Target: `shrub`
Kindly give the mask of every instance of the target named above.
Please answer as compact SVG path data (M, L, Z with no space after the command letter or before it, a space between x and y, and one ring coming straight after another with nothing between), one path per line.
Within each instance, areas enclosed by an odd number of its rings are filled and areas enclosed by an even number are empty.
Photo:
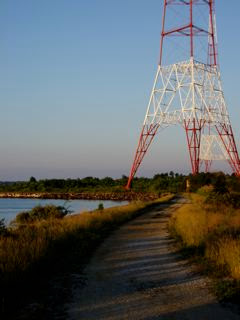
M15 222L18 224L30 223L35 221L51 219L58 219L62 218L67 215L70 211L63 206L59 206L51 205L52 204L44 206L39 205L35 207L29 211L25 211L20 213L16 216Z
M5 235L7 233L7 229L5 224L5 220L4 219L0 219L0 236L3 235Z
M203 196L206 196L213 191L213 186L211 185L206 185L202 187L197 190L197 193Z
M205 202L206 204L210 204L214 205L218 207L223 205L227 205L227 206L231 205L231 197L229 193L223 193L225 194L214 192L216 191L213 191L209 193L209 194L206 198Z
M99 211L104 210L104 206L103 203L99 203L98 208L97 210L101 210Z
M218 173L215 178L213 182L213 191L218 194L223 194L221 195L228 193L228 191L226 177L223 173Z
M220 207L225 206L235 208L235 209L240 208L240 193L234 192L222 193L218 193L213 190L214 191L210 192L206 198L205 203L207 204L211 204L217 207Z

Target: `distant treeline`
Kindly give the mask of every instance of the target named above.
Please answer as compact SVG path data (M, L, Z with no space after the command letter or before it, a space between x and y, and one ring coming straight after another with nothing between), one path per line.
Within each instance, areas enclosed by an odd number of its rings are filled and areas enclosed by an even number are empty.
M101 179L96 177L89 177L74 179L50 179L38 180L32 176L28 181L8 182L0 182L0 192L40 192L44 193L48 192L61 193L70 193L93 192L125 192L125 187L127 183L128 177L123 175L120 179L114 179L110 177L106 177ZM171 172L169 173L156 174L153 178L148 178L142 177L138 178L134 178L132 185L132 190L136 192L151 192L156 193L162 191L180 192L185 190L185 184L186 176L176 173Z
M187 178L189 179L190 185L190 190L188 191L195 192L200 188L204 186L210 185L214 186L215 191L220 194L222 194L228 192L240 192L240 177L233 174L232 175L226 174L222 172L216 172L212 173L200 173L196 175L192 175L190 174Z
M108 177L103 178L89 177L74 179L50 179L38 180L32 176L29 181L19 182L0 182L0 192L19 192L54 193L71 193L94 192L126 192L125 188L128 178L124 175L119 179L115 179ZM240 191L240 178L233 175L226 175L221 172L211 173L201 173L194 176L190 174L188 176L172 172L166 173L155 174L152 178L140 177L134 178L132 184L132 191L137 192L162 193L163 192L182 192L186 191L186 181L189 180L190 184L190 191L194 191L203 186L212 184L227 185L228 188L234 191Z

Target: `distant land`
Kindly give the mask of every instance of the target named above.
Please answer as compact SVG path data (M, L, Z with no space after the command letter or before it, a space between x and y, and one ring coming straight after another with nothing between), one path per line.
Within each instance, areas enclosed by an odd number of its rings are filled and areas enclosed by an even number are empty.
M27 181L6 182L2 181L0 183L0 198L39 198L62 199L86 199L109 200L152 200L158 198L160 194L168 192L180 192L185 191L186 185L186 176L172 172L157 174L150 178L142 177L138 178L134 178L131 190L126 190L125 187L127 183L128 177L123 175L120 179L115 179L108 177L103 178L89 177L73 179L44 179L38 180L34 177L32 177Z

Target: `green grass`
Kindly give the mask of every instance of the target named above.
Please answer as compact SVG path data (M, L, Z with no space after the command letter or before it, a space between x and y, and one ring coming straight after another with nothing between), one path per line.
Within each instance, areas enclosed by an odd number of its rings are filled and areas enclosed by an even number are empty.
M10 229L6 235L0 235L0 295L1 311L8 310L14 306L21 305L28 295L34 295L39 288L59 272L73 272L79 269L79 265L84 264L98 244L113 230L122 224L145 212L152 207L164 202L169 202L173 197L173 195L166 195L160 199L152 202L133 202L128 205L82 213L77 215L67 216L63 219L57 218L51 215L51 218L47 217L41 208L41 220L34 210L37 219L27 219L27 224L25 219L18 221L17 227Z

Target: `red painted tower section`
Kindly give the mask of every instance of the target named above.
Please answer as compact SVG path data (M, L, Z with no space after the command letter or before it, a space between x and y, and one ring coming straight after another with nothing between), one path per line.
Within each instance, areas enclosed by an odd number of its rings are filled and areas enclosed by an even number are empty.
M177 45L172 44L176 40L183 49L183 57L176 57L176 60L170 61L170 64L185 61L201 61L199 62L211 71L218 69L217 40L215 18L215 0L164 0L163 7L162 28L160 46L160 52L159 67L160 69L168 63L168 59L171 53L180 51ZM217 122L211 127L211 120L207 121L194 112L190 117L183 116L182 125L185 129L190 159L192 173L197 174L200 169L200 154L201 136L204 130L211 132L212 128L217 132L228 155L228 161L234 173L240 176L240 163L232 129L230 123ZM128 182L126 188L130 188L132 181L162 122L154 121L148 125L145 120L143 125L134 159L130 172ZM213 160L204 160L205 164L205 170L208 171ZM195 87L192 91L192 104L194 104L195 94ZM205 106L209 110L212 106ZM173 46L169 46L168 41Z

